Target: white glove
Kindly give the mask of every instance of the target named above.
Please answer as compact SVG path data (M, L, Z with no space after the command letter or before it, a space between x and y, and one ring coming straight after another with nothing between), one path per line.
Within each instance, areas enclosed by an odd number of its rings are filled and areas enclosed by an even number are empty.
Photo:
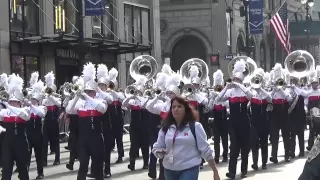
M6 132L6 129L1 126L0 127L0 135L2 132Z

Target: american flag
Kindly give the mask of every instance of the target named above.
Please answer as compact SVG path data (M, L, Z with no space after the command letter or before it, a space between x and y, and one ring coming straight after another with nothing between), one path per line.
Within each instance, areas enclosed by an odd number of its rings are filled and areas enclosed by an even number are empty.
M290 40L289 23L287 11L287 2L284 2L283 4L277 13L270 19L270 23L273 30L276 35L278 40L280 41L284 49L287 53L290 53L291 45Z

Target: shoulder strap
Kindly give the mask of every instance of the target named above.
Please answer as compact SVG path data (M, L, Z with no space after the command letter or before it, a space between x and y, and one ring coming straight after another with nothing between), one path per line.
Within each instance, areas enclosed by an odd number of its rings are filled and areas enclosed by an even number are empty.
M195 129L195 121L191 121L193 122L189 122L189 126L192 133L195 139L196 145L198 148L197 143L197 141Z

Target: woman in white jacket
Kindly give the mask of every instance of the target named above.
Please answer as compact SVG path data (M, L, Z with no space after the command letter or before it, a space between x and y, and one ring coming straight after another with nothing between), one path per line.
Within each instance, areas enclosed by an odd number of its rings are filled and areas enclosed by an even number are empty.
M187 101L180 97L176 97L171 100L171 107L163 126L159 133L157 141L154 145L152 151L157 158L163 158L163 162L165 178L167 180L197 180L198 178L200 165L203 157L208 162L214 173L214 180L220 180L218 172L212 155L213 151L207 141L206 134L201 124L197 122L194 114Z

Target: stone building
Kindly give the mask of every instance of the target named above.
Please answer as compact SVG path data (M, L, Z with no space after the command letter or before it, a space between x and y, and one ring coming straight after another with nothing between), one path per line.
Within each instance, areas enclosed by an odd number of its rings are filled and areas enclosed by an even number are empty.
M245 45L245 18L240 16L240 7L244 3L239 0L228 0L224 1L208 0L160 0L160 18L162 57L166 63L170 63L174 70L179 69L183 62L188 59L194 57L200 58L206 61L210 70L210 77L217 68L221 68L225 72L225 76L228 76L227 69L230 60L225 60L225 56L231 53L236 54L242 54L241 50ZM253 47L253 51L250 56L254 59L259 66L269 71L276 62L281 62L284 58L284 54L270 29L268 15L274 13L275 9L279 9L280 4L280 0L264 0L264 30L263 34L250 36L250 42ZM288 15L292 12L299 12L300 4L292 0L287 0L288 6ZM229 6L232 9L231 16L232 17L230 39L228 37L227 23L226 16L226 11ZM215 63L218 52L220 56L219 65ZM231 47L226 43L230 40Z
M84 63L90 61L96 64L105 63L109 68L116 67L119 71L119 83L121 88L127 84L128 76L127 70L131 60L135 57L144 54L149 54L161 60L160 34L159 7L159 0L108 0L104 7L104 15L100 16L84 16L84 1L72 0L7 0L0 2L0 40L0 72L11 73L17 73L27 81L30 77L31 72L35 71L39 71L42 78L47 72L52 71L56 74L56 82L58 86L66 81L70 81L73 75L81 75L82 67Z

